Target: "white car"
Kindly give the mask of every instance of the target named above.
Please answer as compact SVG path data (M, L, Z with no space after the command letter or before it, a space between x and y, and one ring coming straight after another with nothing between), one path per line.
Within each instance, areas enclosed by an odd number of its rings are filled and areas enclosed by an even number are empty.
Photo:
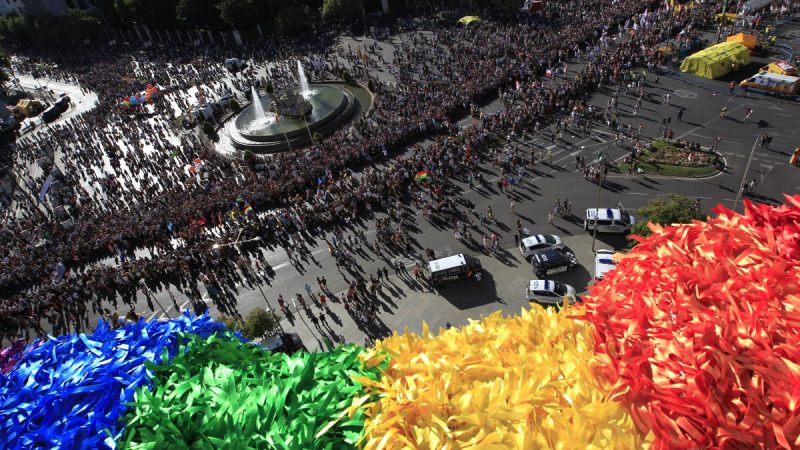
M558 282L550 280L531 280L526 291L526 299L531 302L536 302L542 304L550 304L561 305L565 296L569 297L569 304L575 304L575 289L571 286Z
M564 243L560 237L553 235L535 235L522 239L519 243L518 248L525 259L529 259L533 253L541 250L556 249L563 249Z
M616 268L617 262L613 258L617 252L615 250L607 249L601 249L596 252L595 261L595 280L602 280L607 272Z

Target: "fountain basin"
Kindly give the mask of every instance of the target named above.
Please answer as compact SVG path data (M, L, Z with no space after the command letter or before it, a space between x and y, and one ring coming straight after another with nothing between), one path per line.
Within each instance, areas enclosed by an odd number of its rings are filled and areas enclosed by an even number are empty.
M278 121L270 114L262 117L253 104L244 109L226 130L236 147L271 152L288 148L287 140L298 145L309 141L314 132L328 133L350 118L357 105L354 96L348 89L332 84L309 84L310 95L303 95L311 107L310 114L303 119L279 115ZM263 111L269 111L272 107L273 99L268 96L255 100L260 102Z

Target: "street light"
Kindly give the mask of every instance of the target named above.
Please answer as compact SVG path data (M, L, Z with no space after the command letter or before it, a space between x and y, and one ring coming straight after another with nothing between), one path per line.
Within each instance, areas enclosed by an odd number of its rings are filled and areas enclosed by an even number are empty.
M734 212L742 195L743 190L752 160L760 138L760 136L757 136L752 148L751 152L746 168L744 172L742 181L737 192L737 196L733 208Z
M597 231L597 223L599 216L599 211L600 199L602 190L603 176L601 175L599 179L598 185L598 189L597 202L595 211L594 224L593 236L592 247L592 252L595 253L595 247ZM607 145L608 144L604 144L603 150L601 154L601 159L603 160L603 164L605 164L605 157ZM587 216L587 222L589 219Z

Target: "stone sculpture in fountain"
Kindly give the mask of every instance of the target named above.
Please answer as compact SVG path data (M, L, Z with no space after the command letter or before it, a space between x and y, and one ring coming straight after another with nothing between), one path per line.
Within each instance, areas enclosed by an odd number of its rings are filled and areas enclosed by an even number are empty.
M272 100L270 110L280 116L286 116L295 118L308 117L312 109L311 103L306 100L301 93L294 89L290 89L275 93L270 95Z

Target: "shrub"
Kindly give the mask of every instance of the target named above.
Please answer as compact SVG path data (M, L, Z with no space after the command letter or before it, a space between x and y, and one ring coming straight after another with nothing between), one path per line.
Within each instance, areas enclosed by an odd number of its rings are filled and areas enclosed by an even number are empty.
M213 134L214 134L214 125L207 121L203 121L202 129L203 133L209 136Z
M280 317L273 313L269 313L264 309L258 308L249 313L245 321L241 331L243 337L251 340L267 336L273 336L280 333Z
M244 160L249 161L255 158L255 155L253 151L249 150L244 150L243 154L243 158Z
M272 85L271 84L267 84L265 90L267 94L272 94L274 91L274 89Z
M322 143L324 139L323 134L322 136L319 132L315 132L313 136L313 143L318 145Z
M344 72L343 70L342 77L343 81L347 82L348 83L352 82L352 77L350 73L346 70Z
M368 90L371 92L375 92L375 87L374 83L372 79L369 79L367 85Z
M234 98L230 99L229 104L230 109L234 111L238 111L240 107L239 103L234 99L232 99Z
M236 332L236 331L241 332L244 324L242 320L238 318L230 316L225 315L221 315L217 320L222 323L230 330Z

